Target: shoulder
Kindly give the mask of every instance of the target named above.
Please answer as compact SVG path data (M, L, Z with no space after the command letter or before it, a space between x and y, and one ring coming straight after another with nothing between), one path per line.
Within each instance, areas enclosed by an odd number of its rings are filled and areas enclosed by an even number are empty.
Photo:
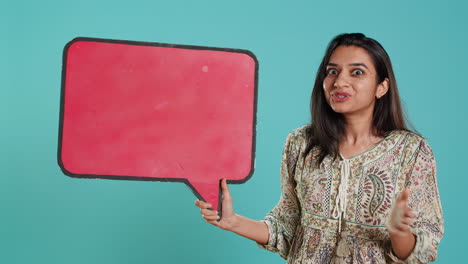
M289 133L284 144L284 150L283 148L284 153L289 154L287 155L292 154L299 155L303 151L305 147L307 142L306 137L308 125L305 125L298 127L289 132Z
M402 152L407 160L410 161L414 159L419 155L424 154L429 157L433 157L432 150L426 138L419 134L409 131L398 130L391 132L399 138L397 140L402 147L403 148Z
M422 143L427 142L426 138L421 135L411 131L403 130L395 130L388 133L398 142L404 143L407 147L411 147L418 148Z
M307 125L303 125L297 128L296 128L290 132L290 135L292 135L296 137L305 137L308 129L309 129L310 125L311 124L305 124Z
M309 123L305 125L301 126L292 130L288 135L287 138L287 142L292 143L299 146L303 145L306 141L307 136L307 132L310 127Z

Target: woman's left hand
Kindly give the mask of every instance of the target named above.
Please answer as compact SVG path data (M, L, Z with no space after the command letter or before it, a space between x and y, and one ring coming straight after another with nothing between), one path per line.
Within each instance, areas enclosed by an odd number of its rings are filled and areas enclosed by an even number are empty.
M410 234L411 232L410 226L414 224L417 213L408 206L409 188L407 187L400 195L396 200L393 205L388 219L386 224L387 230L392 237L394 235L399 236L404 236Z

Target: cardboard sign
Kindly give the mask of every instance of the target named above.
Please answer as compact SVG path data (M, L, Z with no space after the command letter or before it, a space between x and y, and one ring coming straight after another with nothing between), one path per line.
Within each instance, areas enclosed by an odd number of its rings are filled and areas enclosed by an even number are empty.
M59 165L65 174L72 177L177 182L185 182L198 198L212 204L214 210L221 210L220 180L225 177L229 183L243 183L251 177L254 167L258 62L251 52L244 50L85 38L76 38L67 44L64 50L58 158Z

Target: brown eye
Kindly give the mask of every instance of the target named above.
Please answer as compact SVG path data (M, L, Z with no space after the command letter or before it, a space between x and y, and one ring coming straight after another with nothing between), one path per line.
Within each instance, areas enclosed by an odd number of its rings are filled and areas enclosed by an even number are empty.
M352 74L355 75L361 75L365 73L361 70L357 69L356 69L352 71Z
M337 70L332 68L331 69L327 69L326 73L328 74L326 75L332 75L337 74Z

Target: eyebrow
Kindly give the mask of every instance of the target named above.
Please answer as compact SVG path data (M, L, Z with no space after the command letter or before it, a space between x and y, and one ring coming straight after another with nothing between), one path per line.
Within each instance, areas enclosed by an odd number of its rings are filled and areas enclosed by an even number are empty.
M363 63L352 63L347 65L352 66L361 66L367 69L369 68ZM328 66L338 66L337 64L329 62L327 65Z

